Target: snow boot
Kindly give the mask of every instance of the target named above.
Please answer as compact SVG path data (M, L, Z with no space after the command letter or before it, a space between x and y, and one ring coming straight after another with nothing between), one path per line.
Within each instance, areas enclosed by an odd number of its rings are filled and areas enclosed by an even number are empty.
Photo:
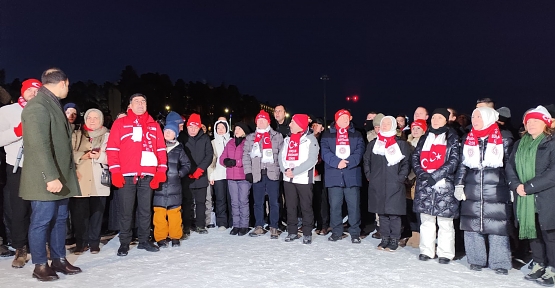
M361 242L361 241L360 237L356 236L352 237L351 236L351 240L352 244L360 244Z
M263 226L256 226L256 227L253 231L249 233L249 236L254 237L258 237L263 235L268 231L266 231L261 227Z
M385 247L385 251L393 252L397 250L399 246L399 241L398 239L390 238L389 241L388 245Z
M484 266L474 264L470 264L470 270L477 271L481 271L483 267Z
M508 270L503 268L496 268L498 269L494 269L496 274L503 275L508 275Z
M157 244L159 248L168 248L168 244L166 240L164 239L165 240L158 241Z
M149 252L158 252L159 250L159 248L151 243L151 242L146 241L148 242L140 242L137 247L137 249L143 249Z
M249 230L249 228L238 228L237 236L243 236L247 234Z
M388 237L382 237L381 240L380 244L377 247L378 250L384 250L388 247L390 240L390 238Z
M201 227L197 227L195 230L195 232L197 232L199 234L208 234L208 230L205 228Z
M127 244L121 244L117 252L117 256L127 256L128 254L129 249L129 245Z
M180 240L178 239L172 239L171 242L172 247L179 247L180 245Z
M24 246L21 248L16 249L15 256L15 257L12 263L12 267L15 268L20 268L24 267L24 266L28 260L27 259L27 248L28 247Z
M312 236L310 235L305 235L307 236L303 236L303 244L311 244L312 242Z
M295 240L300 238L298 234L287 234L289 235L285 238L285 242L291 242Z
M450 259L443 257L439 257L438 261L440 265L441 264L448 264L450 263Z
M327 239L330 241L335 242L339 240L343 239L342 235L333 234Z
M270 230L271 235L271 239L278 239L280 234L278 231L278 229L276 228L271 227Z
M555 285L555 272L553 271L553 267L549 266L547 267L546 267L545 271L541 278L537 279L536 282L537 283L543 286L547 287L551 287Z
M418 259L421 261L427 261L431 259L432 258L424 254L420 254Z
M540 278L545 272L545 264L541 263L535 263L534 261L533 266L533 267L530 273L525 276L524 279L532 281L534 281Z
M235 227L234 226L230 232L230 235L237 235L239 231L240 228Z

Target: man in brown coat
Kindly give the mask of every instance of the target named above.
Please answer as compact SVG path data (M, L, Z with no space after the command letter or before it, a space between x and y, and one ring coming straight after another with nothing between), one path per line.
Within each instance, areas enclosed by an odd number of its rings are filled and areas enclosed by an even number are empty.
M32 161L30 165L23 165L20 186L20 197L31 202L32 211L29 229L29 245L32 252L32 261L35 266L33 277L41 281L50 281L59 279L56 272L67 274L76 274L82 272L79 268L71 265L66 259L65 240L69 197L81 195L78 183L72 151L71 138L72 131L69 123L62 110L60 99L67 98L69 82L64 72L56 68L52 68L45 71L42 75L42 86L35 97L29 101L22 113L23 144L27 161ZM46 243L49 243L52 263L49 267L46 253Z

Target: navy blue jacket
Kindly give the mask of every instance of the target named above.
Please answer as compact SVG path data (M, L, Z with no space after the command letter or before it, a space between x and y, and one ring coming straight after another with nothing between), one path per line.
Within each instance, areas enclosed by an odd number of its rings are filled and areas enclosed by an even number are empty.
M343 187L347 188L354 187L362 187L362 178L360 165L365 149L364 142L361 134L357 131L355 129L352 123L350 125L348 129L348 134L350 145L350 149L351 155L345 160L350 161L345 169L338 169L337 167L341 159L335 155L336 143L336 133L335 122L330 125L331 129L323 132L321 140L321 157L325 166L325 187Z

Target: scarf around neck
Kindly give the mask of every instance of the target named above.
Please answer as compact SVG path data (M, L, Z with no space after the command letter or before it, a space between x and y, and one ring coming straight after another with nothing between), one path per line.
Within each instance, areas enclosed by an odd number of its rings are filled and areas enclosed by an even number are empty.
M423 170L430 173L440 168L445 162L446 153L447 145L446 134L445 132L438 135L434 133L428 133L424 142L420 156L420 164Z
M23 109L26 106L27 102L21 95L18 99L18 103Z
M299 160L299 154L300 149L299 149L301 137L307 132L305 131L301 131L303 132L296 133L291 135L289 141L286 158L286 161L295 161Z
M389 167L397 164L405 157L402 153L396 139L397 127L395 118L391 116L385 116L382 120L386 119L390 119L392 122L390 131L380 131L377 136L375 145L372 150L373 153L377 155L385 155Z
M262 157L261 163L273 163L274 161L273 156L272 145L270 136L269 132L271 128L269 126L265 129L261 129L257 128L253 146L250 154L251 158ZM260 141L262 141L262 148L260 148Z
M85 130L84 132L87 137L89 137L89 140L93 149L96 148L101 148L102 145L104 141L104 135L108 132L107 128L103 126L95 130L90 130L86 125L82 125Z
M348 132L349 127L341 128L336 124L335 123L336 133L336 149L335 153L338 158L343 159L347 159L350 155L350 142Z
M463 164L470 168L490 167L493 168L502 167L504 154L503 145L503 140L498 125L494 123L484 129L480 130L475 130L473 127L467 135L467 137L463 147L463 155L464 157ZM482 160L482 156L480 152L479 141L480 138L485 139L483 138L487 137L486 149Z

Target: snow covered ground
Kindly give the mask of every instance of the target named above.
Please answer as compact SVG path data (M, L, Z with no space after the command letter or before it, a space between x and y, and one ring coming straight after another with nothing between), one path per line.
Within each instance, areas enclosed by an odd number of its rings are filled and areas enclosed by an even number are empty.
M529 270L510 270L508 276L498 275L488 269L478 272L469 271L466 258L447 265L438 264L437 259L426 262L417 260L418 250L410 247L402 248L395 252L378 251L376 247L379 241L368 236L361 244L351 244L350 237L334 243L327 241L327 236L314 235L312 245L304 245L298 239L291 243L284 242L285 233L277 240L271 240L269 233L258 238L231 236L228 231L210 229L207 235L192 234L189 240L182 241L181 247L163 249L157 253L138 250L133 245L127 258L115 256L120 243L117 237L106 244L97 255L87 253L77 256L68 254L68 260L84 270L82 274L67 276L60 274L60 280L43 284L30 276L34 267L30 262L22 269L11 269L12 258L0 258L0 287L227 287L404 287L443 287L541 287L522 278Z

